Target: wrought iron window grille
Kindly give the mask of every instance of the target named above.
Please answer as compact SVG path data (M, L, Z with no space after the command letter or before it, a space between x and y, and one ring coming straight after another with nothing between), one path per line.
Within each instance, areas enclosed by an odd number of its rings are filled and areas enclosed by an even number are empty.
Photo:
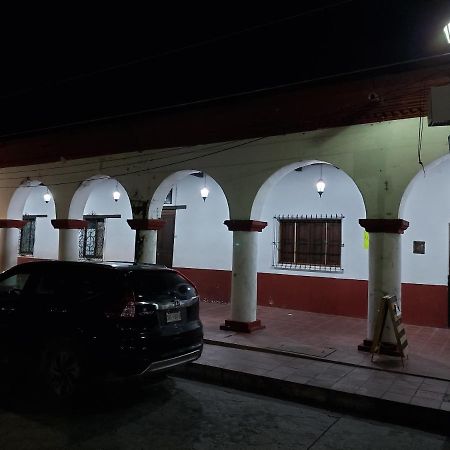
M88 225L86 228L80 230L79 239L79 257L82 259L89 259L102 260L103 256L105 231L105 218L91 218L87 219Z
M32 256L34 252L35 236L36 220L36 216L23 216L23 220L27 222L25 226L20 230L19 243L19 255L24 256Z
M342 241L342 221L345 216L336 214L332 215L279 215L274 217L273 261L272 265L277 269L320 272L330 273L343 272L341 264L341 249L344 245Z

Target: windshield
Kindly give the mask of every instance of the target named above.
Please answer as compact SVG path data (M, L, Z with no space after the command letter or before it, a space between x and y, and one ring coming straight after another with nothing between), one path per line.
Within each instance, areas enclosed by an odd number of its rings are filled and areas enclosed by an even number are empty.
M141 299L154 301L172 299L184 300L197 296L196 290L186 279L176 272L168 271L143 271L134 271L130 273L130 278L137 300Z

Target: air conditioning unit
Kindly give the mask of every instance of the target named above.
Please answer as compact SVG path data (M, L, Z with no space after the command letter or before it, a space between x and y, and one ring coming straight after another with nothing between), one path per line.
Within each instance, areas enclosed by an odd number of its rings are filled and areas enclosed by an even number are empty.
M444 85L446 86L434 87L431 88L428 121L428 126L435 126L450 125L450 85Z

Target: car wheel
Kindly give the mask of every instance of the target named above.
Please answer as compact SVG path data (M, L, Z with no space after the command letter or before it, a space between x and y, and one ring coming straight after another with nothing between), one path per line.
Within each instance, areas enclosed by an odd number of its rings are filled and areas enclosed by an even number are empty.
M44 351L43 356L42 372L43 380L46 388L51 397L58 400L67 400L73 397L79 388L82 380L83 373L80 355L72 344L65 342L59 342L61 343L49 345Z

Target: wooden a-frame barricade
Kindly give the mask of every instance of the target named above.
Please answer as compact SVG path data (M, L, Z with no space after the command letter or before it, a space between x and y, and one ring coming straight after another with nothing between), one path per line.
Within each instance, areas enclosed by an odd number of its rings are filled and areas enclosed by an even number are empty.
M382 337L388 315L392 323L395 335L396 336L397 348L393 354L402 358L402 363L404 366L404 358L408 358L406 351L408 344L406 333L402 320L400 309L398 307L396 295L386 295L381 299L377 315L375 326L373 339L370 351L372 355L371 359L372 361L375 353L379 354L382 347Z

